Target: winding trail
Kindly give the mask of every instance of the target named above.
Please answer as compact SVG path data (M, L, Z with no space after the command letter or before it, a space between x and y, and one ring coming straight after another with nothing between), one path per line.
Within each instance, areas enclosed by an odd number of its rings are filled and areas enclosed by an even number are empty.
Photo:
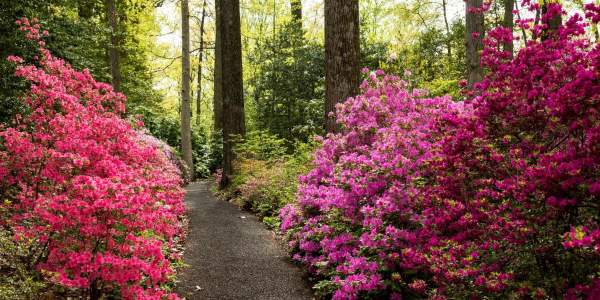
M266 229L254 215L241 211L233 204L216 199L209 190L209 185L205 182L191 183L187 188L186 204L189 221L189 229L184 256L184 261L187 266L181 273L176 290L180 296L189 300L204 299L273 299L296 300L313 299L312 294L299 268L293 265L285 252L279 245L273 232Z

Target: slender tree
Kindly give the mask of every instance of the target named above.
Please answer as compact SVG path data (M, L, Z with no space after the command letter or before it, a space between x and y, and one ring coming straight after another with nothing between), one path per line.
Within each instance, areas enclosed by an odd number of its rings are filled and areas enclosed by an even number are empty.
M446 43L448 60L450 63L452 59L452 45L450 28L448 19L447 4L447 0L442 0L443 17L445 25L446 33Z
M202 91L202 71L203 65L204 43L204 29L206 13L206 0L204 0L202 7L202 14L200 24L200 41L198 57L197 82L196 105L196 124L199 126L201 123L201 113Z
M504 13L503 26L511 31L511 33L513 32L514 28L514 17L513 10L515 5L514 0L504 0ZM504 51L510 52L511 56L512 56L514 52L514 42L512 39L509 41L504 43Z
M118 33L119 30L118 25L118 21L117 8L114 0L105 0L106 11L106 15L109 27L111 31L110 34L110 43L108 48L110 69L111 71L111 81L113 87L116 91L120 91L121 87L121 83L120 56L119 57L120 39Z
M181 117L181 146L183 159L189 168L190 169L191 177L193 177L193 162L192 157L191 130L190 83L190 40L189 17L189 4L188 0L181 0L182 44L182 78L181 82L182 86Z
M575 2L581 11L586 11L585 6L588 2L592 3L596 5L600 4L600 0L587 1L579 0L575 0L572 2ZM590 26L591 26L591 30L595 40L597 43L600 42L600 33L598 29L598 24L594 22L592 22Z
M234 155L233 151L234 143L234 136L238 135L242 137L245 133L245 123L243 89L241 39L241 34L240 11L239 0L222 0L220 14L220 27L222 70L223 90L222 88L224 117L223 128L223 174L221 183L221 187L227 186L233 173L233 163Z
M301 0L291 0L291 10L292 20L297 23L302 22L302 4Z
M337 126L334 118L330 117L330 113L335 112L335 105L339 102L345 101L349 97L357 94L360 79L359 62L360 51L359 36L359 0L325 0L325 42L326 76L325 131L329 132L333 132L337 130Z
M468 86L471 87L476 83L483 79L483 69L480 62L480 53L483 49L484 23L484 16L481 11L482 5L482 0L466 0L466 29L465 33L466 53L467 77Z
M83 19L88 19L92 17L94 13L94 10L92 5L85 0L78 0L77 3L77 9L78 17L79 17ZM108 9L108 6L106 2L105 4ZM108 16L108 10L107 8L107 18Z
M526 31L524 30L526 29L522 27L524 26L520 26L521 28L521 32L524 44L527 44L527 40L528 40ZM516 1L514 2L515 6L515 9L517 13L517 16L519 23L522 19L520 14L520 10L518 5L518 1Z
M548 12L549 5L555 3L559 3L559 0L547 0L542 2L541 13L541 18L544 23L545 27L542 33L542 39L544 40L550 38L561 25L562 23L562 14L553 15L555 16L545 17Z
M215 0L215 37L214 58L213 103L213 110L214 132L217 133L222 133L223 129L223 93L222 70L221 33L222 29L221 22L221 0Z

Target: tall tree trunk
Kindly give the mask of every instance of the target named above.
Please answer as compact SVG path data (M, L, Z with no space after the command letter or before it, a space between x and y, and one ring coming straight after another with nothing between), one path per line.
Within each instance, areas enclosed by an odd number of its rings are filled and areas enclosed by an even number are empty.
M511 37L514 29L514 17L513 13L514 5L514 0L504 0L504 14L503 25L504 27L509 29L511 33ZM514 42L512 38L510 41L504 43L504 51L506 51L510 53L510 54L512 58L514 51Z
M109 53L109 61L111 72L111 82L114 90L119 91L121 90L121 82L120 59L119 55L120 39L118 32L119 31L118 24L117 8L116 7L115 0L106 0L105 2L107 19L111 31L110 38L110 43L108 51Z
M223 99L224 120L223 133L223 174L221 183L221 187L227 186L233 173L233 164L234 156L233 149L234 145L233 136L238 135L243 136L245 133L245 122L243 92L243 83L241 43L241 35L240 12L239 0L221 0L222 8L220 12L222 66L223 86Z
M347 98L357 94L359 85L360 74L359 69L360 43L359 45L359 0L325 0L325 42L326 76L325 131L330 132L335 132L338 128L334 117L329 116L330 113L335 113L335 105L346 100Z
M526 45L527 43L527 35L525 29L522 27L524 26L520 26L523 39L524 44ZM518 5L518 1L515 1L514 4L515 4L515 8L517 12L518 21L520 21L522 20L519 7Z
M451 39L450 35L451 35L448 18L447 13L447 0L442 0L443 16L445 25L446 33L446 43L447 49L448 61L451 62L452 60L452 50Z
M543 30L542 35L542 40L545 40L553 36L562 24L562 15L560 14L548 17L547 17L549 5L560 2L556 0L554 2L550 1L544 1L544 4L542 5L541 18L545 25L546 25L546 29Z
M204 0L202 8L202 14L200 26L200 42L198 58L197 80L196 107L196 125L201 126L201 113L202 91L202 73L203 63L204 41L204 28L206 13L206 0Z
M94 279L90 285L89 293L90 299L91 300L97 300L101 298L102 297L102 293L100 289L98 287L98 281Z
M533 27L538 26L540 21L541 9L538 7L536 7L535 19L534 20ZM536 41L539 36L537 35L537 31L534 30L532 33L532 39Z
M88 19L92 17L93 15L93 8L87 1L83 0L78 0L77 3L77 7L78 17L81 19ZM107 16L108 18L108 14L107 12Z
M191 130L190 83L190 41L189 18L189 5L188 0L181 0L182 36L182 78L181 82L182 86L181 117L181 146L183 159L190 169L191 178L193 178L193 172L194 174L192 157Z
M214 131L216 133L222 133L223 129L223 86L222 59L221 34L222 30L221 21L221 0L215 0L215 38L214 61L214 78L213 82L214 86L213 91L213 109Z
M468 86L472 87L474 83L480 82L483 78L483 69L481 65L480 58L481 51L483 50L484 22L484 18L483 14L480 10L482 6L482 0L466 0L466 29L465 33L466 51L467 78Z
M598 24L593 22L591 22L591 31L594 37L594 40L598 43L600 39L600 34L598 30ZM586 11L585 7L586 5L583 0L575 0L574 2L576 3L581 11ZM590 2L591 5L592 3L596 5L600 4L600 0L595 0Z
M302 21L302 4L301 0L291 0L291 10L292 20L297 23L301 23Z

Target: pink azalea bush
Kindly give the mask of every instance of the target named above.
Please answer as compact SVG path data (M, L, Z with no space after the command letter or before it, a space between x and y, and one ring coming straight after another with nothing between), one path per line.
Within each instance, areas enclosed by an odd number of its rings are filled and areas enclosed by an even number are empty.
M497 46L513 35L502 28L490 31L482 60L489 74L466 101L454 102L448 97L428 98L423 91L409 89L403 80L376 71L362 84L362 95L349 99L337 109L337 119L342 128L341 133L329 135L315 154L315 168L300 180L297 205L289 205L281 210L282 230L288 234L295 259L305 264L321 282L316 285L337 299L378 298L430 298L434 299L527 298L599 299L600 292L600 48L585 36L586 22L576 14L547 38L531 41L512 59ZM544 21L563 11L557 4L552 4ZM588 17L593 20L599 10L588 6ZM539 33L549 28L543 24L529 29Z
M123 119L125 97L107 84L96 82L87 70L77 71L62 60L55 57L45 48L43 37L49 33L41 30L38 23L24 18L17 22L27 39L37 42L40 46L36 65L24 64L22 58L12 56L7 59L16 63L16 75L26 80L32 86L23 99L31 114L16 117L12 127L0 128L0 195L12 199L1 204L8 215L0 224L12 232L16 241L34 241L39 253L31 262L43 276L53 283L77 290L86 291L93 300L104 295L119 295L125 299L177 299L176 295L170 293L164 288L173 274L173 263L179 260L178 254L170 251L177 239L182 237L181 215L184 211L180 173L167 157L156 141L141 134L136 127Z

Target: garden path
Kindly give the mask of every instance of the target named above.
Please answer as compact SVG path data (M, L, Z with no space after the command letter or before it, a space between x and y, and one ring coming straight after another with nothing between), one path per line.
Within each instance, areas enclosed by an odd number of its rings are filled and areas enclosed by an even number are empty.
M186 266L179 277L179 282L176 290L180 296L189 300L204 299L253 299L294 300L313 299L312 294L300 269L293 265L277 240L275 234L267 229L254 215L240 210L233 204L216 199L212 194L208 182L196 182L187 186L186 205L189 222L189 229L184 256Z

